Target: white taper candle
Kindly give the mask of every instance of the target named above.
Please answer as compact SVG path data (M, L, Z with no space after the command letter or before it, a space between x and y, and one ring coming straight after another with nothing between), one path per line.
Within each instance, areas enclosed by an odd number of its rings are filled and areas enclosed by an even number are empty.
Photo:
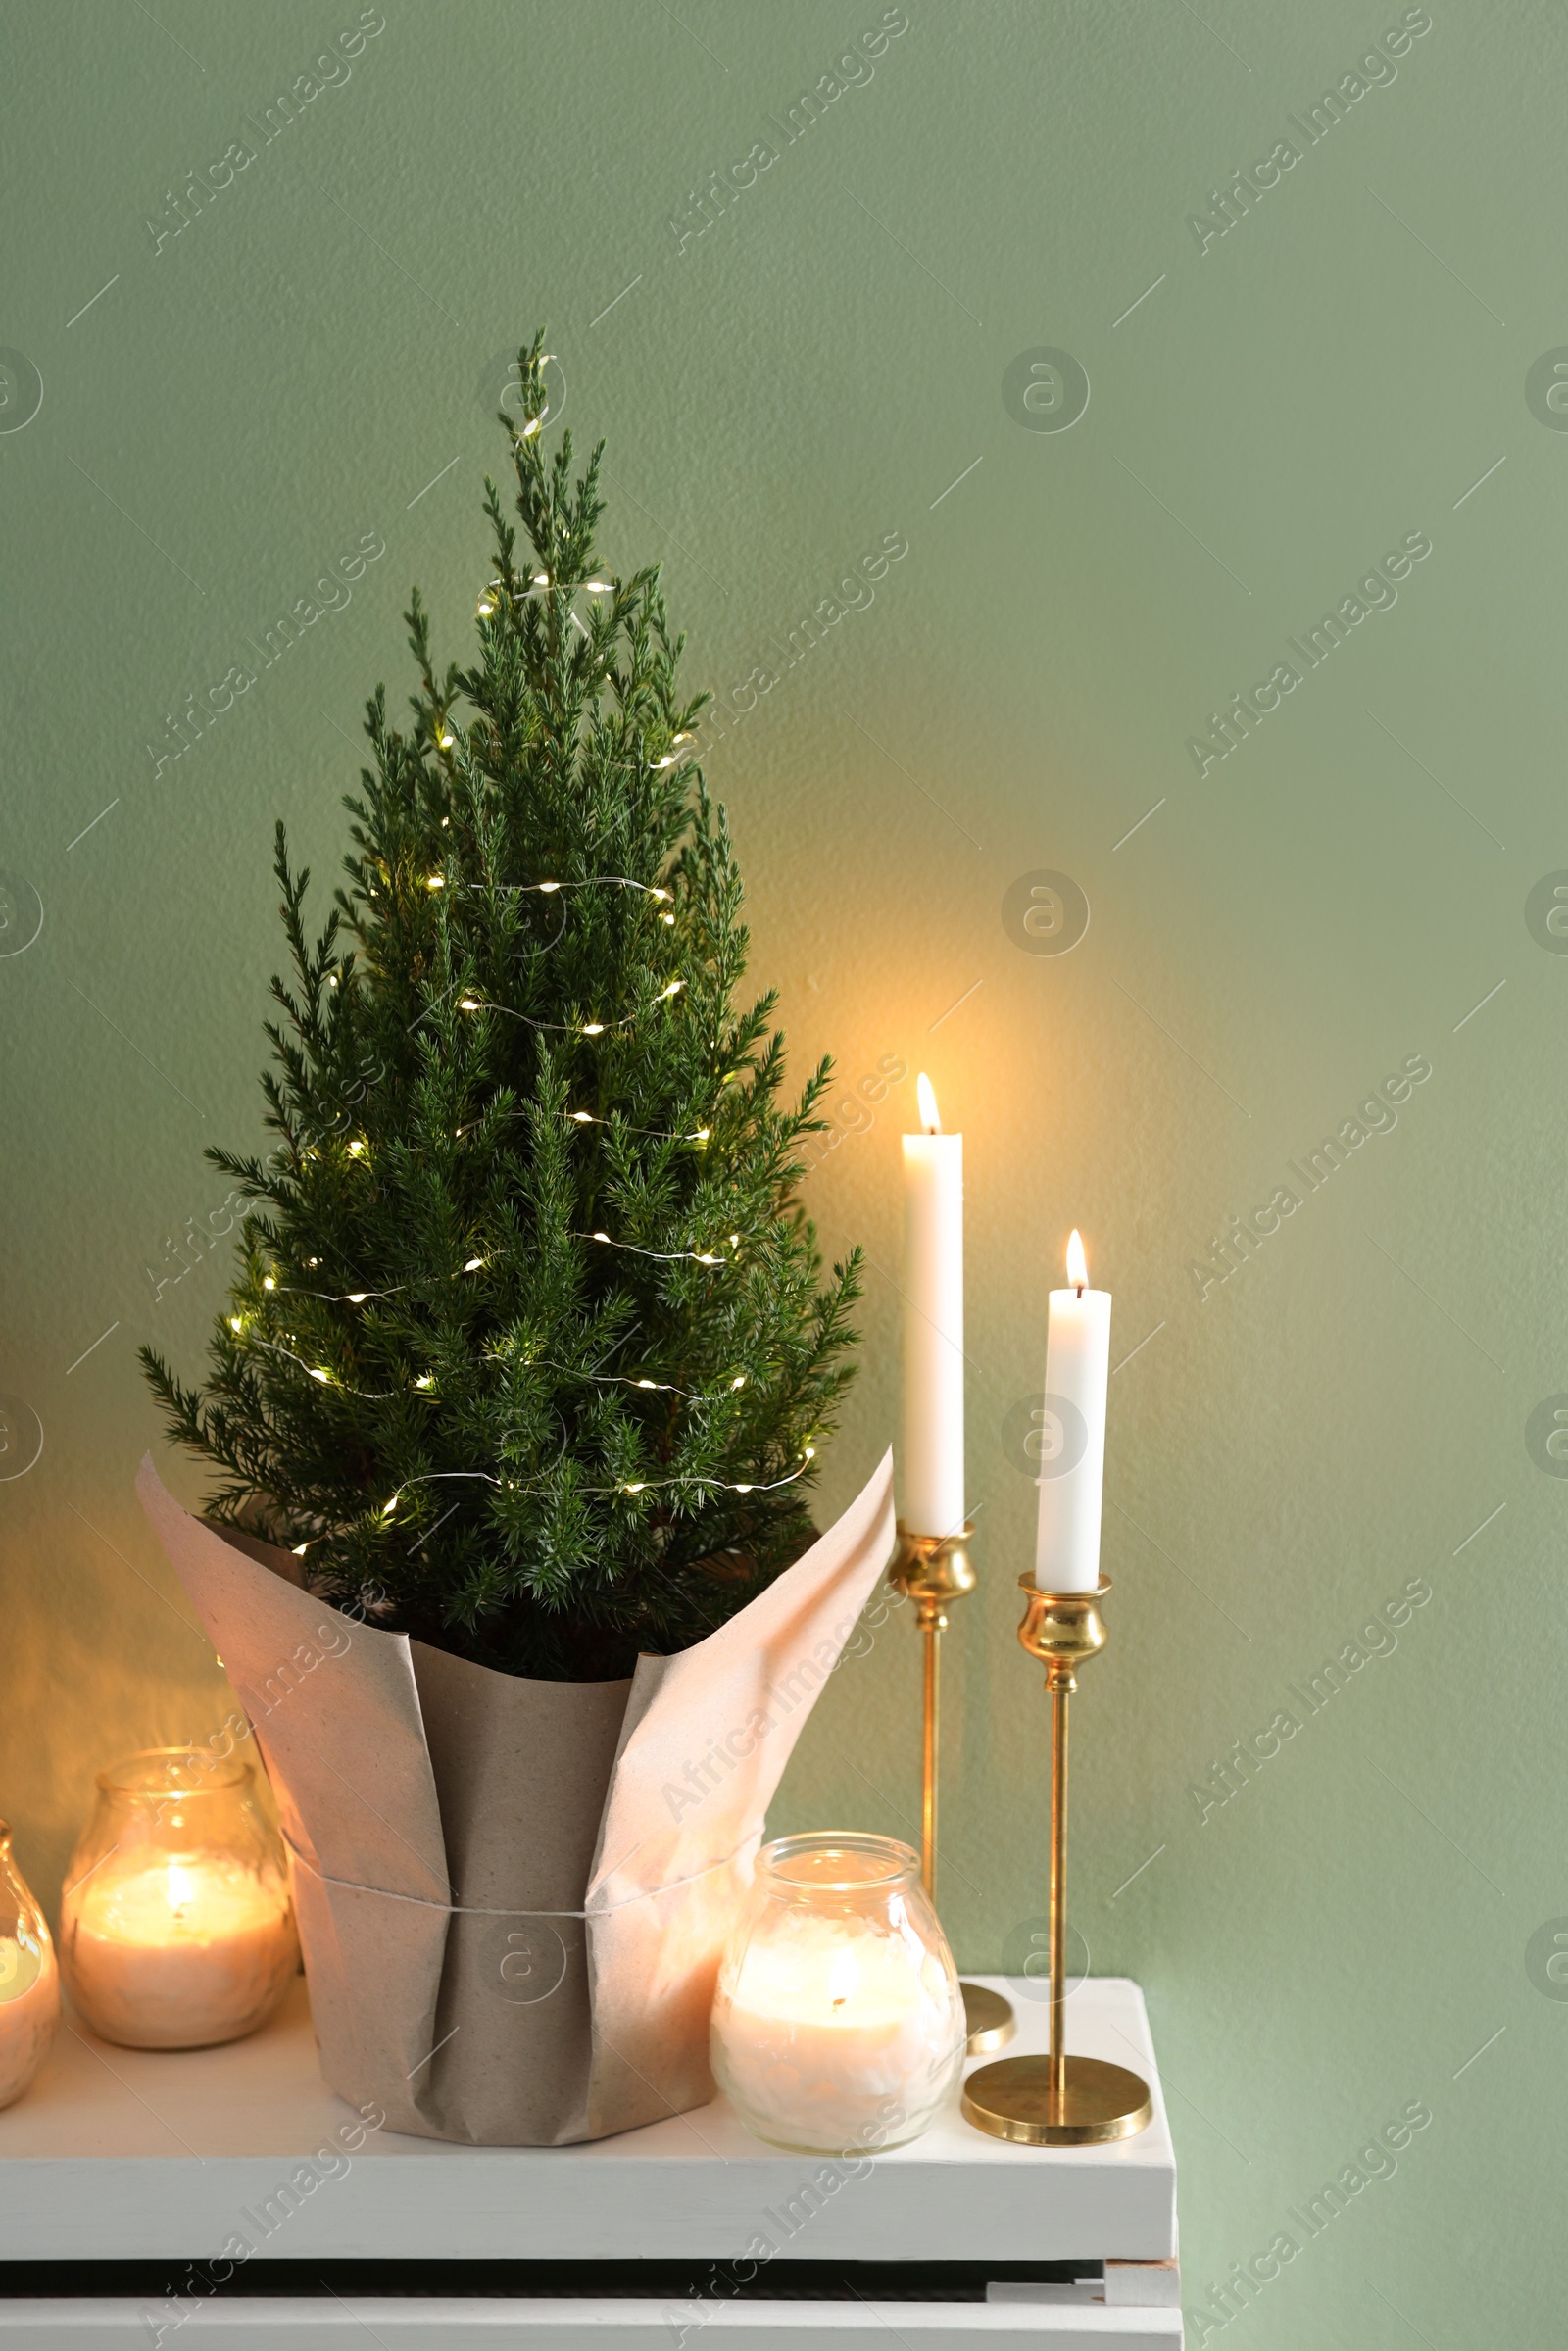
M904 1439L902 1466L903 1521L911 1531L932 1536L952 1535L964 1526L964 1442L962 1210L962 1136L942 1133L933 1090L923 1072L917 1081L924 1132L903 1137L906 1226L904 1272Z
M1051 1293L1041 1443L1035 1583L1040 1590L1061 1592L1092 1592L1099 1582L1111 1301L1110 1293L1089 1289L1082 1241L1074 1230L1068 1247L1068 1288Z

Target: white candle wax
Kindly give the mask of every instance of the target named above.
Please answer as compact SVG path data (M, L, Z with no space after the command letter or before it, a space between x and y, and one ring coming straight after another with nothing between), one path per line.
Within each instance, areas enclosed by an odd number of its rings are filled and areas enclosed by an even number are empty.
M941 1133L934 1096L923 1073L919 1080L922 1115L927 1131L903 1137L906 1232L904 1270L904 1436L902 1475L904 1524L913 1532L934 1536L954 1535L965 1522L964 1431L962 1136Z
M1092 1592L1099 1582L1111 1302L1111 1294L1088 1288L1081 1241L1074 1231L1069 1248L1069 1288L1052 1292L1050 1300L1035 1569L1036 1588L1058 1592Z
M753 2128L776 2143L818 2150L883 2146L906 2136L900 2123L944 2094L963 2046L961 2009L954 1986L934 1953L913 1962L902 1939L848 1933L842 1921L803 1920L785 1943L754 1945L746 1954L724 2025L724 2048L732 2094Z
M61 2018L57 1972L46 1950L10 1936L0 1935L0 2108L12 2103L30 2082L50 2045Z
M230 1861L198 1855L113 1871L108 1864L83 1886L62 1943L68 1984L90 2025L105 2038L131 2046L176 2048L208 2045L240 2036L266 2018L296 1968L297 1942L286 1889Z

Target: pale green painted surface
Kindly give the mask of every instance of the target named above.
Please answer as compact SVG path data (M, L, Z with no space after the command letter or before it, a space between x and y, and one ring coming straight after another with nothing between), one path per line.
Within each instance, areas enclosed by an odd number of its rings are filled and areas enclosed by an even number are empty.
M1106 1549L1114 1638L1080 1705L1074 1914L1094 1960L1147 1984L1179 2134L1189 2309L1411 2099L1435 2119L1226 2332L1260 2346L1544 2346L1560 2337L1568 2010L1526 1972L1529 1936L1568 1908L1562 1842L1563 1486L1526 1452L1531 1411L1563 1389L1564 962L1526 928L1531 886L1568 863L1561 782L1565 440L1526 406L1526 369L1568 337L1562 279L1564 19L1542 5L1451 9L1206 252L1186 219L1401 19L1346 3L927 7L793 145L768 123L882 16L865 6L386 7L385 29L269 144L249 125L356 11L35 8L10 28L6 343L42 370L42 412L1 445L8 709L2 862L42 900L42 935L4 962L6 1276L0 1385L40 1416L43 1456L0 1494L6 1598L0 1800L51 1897L98 1761L218 1721L222 1686L130 1494L155 1423L132 1362L144 1335L189 1364L221 1290L222 1248L177 1281L173 1241L224 1200L199 1147L256 1135L265 981L276 956L271 818L330 872L363 693L405 681L398 612L416 578L458 653L484 554L477 479L498 458L481 372L541 318L567 370L567 421L610 438L612 560L662 558L696 677L724 690L784 670L712 759L749 872L759 977L780 982L798 1068L830 1046L851 1084L890 1053L930 1068L969 1161L971 1476L985 1582L951 1640L946 1910L963 1962L997 1966L1042 1899L1046 1709L1011 1636L1034 1498L999 1429L1040 1377L1044 1299L1072 1221L1116 1296L1114 1379ZM915 1641L896 1618L832 1686L789 1777L781 1817L908 1830L914 1789ZM1185 740L1411 532L1433 551L1231 757L1200 776ZM1187 1265L1410 1055L1433 1073L1235 1278L1200 1300ZM1415 1577L1433 1596L1233 1799L1201 1822L1189 1787ZM813 1179L822 1226L896 1267L905 1085ZM866 1300L864 1371L823 1499L846 1498L890 1436L897 1399L897 1297L883 1271ZM1094 908L1087 938L1062 959L1021 954L1000 918L1007 885L1038 867L1073 875ZM1042 345L1075 355L1093 397L1070 432L1024 431L1003 405L1007 364ZM270 668L247 648L367 533L386 552ZM793 668L776 644L887 533L909 553ZM676 250L689 189L765 140L782 151L713 227ZM183 757L154 771L162 721L243 663L261 674ZM165 191L238 140L257 157L157 252Z

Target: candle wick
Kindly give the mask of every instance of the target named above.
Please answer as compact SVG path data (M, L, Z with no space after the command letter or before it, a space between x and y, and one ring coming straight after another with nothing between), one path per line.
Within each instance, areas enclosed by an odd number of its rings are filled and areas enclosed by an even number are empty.
M1084 1294L1084 1285L1080 1284L1076 1286L1076 1297L1081 1299Z

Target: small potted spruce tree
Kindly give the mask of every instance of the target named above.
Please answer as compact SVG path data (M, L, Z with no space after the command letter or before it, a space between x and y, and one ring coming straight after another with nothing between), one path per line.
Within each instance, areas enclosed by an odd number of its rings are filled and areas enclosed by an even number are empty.
M813 1232L795 1197L830 1063L788 1104L773 995L737 1006L748 943L730 833L693 756L704 696L683 699L657 569L616 578L598 560L600 450L574 479L569 434L547 462L540 338L519 355L520 415L507 422L524 544L487 482L494 552L471 665L438 670L417 592L408 617L420 683L402 730L375 693L345 881L318 937L279 824L275 857L292 974L272 981L268 1157L208 1151L248 1200L236 1276L198 1387L142 1350L172 1436L220 1472L202 1531L147 1476L142 1492L257 1727L296 1847L302 1935L327 2079L354 2097L370 2088L398 2128L481 2140L593 2136L707 2096L706 2000L727 1911L801 1719L758 1702L792 1641L819 1687L887 1553L887 1475L814 1546L808 1496L849 1372L859 1251L822 1277ZM659 1748L657 1666L709 1642L725 1660L705 1682L689 1751L750 1758L692 1828L665 1823L651 1789L615 1788ZM323 1602L358 1624L350 1656L273 1704L272 1651ZM559 1997L488 1999L522 1946L560 1952ZM601 1849L613 1802L642 1826L638 1879ZM301 1591L254 1566L260 1537ZM469 2028L423 2062L453 2013ZM574 1895L528 1911L545 1882ZM771 1589L797 1561L798 1597Z

